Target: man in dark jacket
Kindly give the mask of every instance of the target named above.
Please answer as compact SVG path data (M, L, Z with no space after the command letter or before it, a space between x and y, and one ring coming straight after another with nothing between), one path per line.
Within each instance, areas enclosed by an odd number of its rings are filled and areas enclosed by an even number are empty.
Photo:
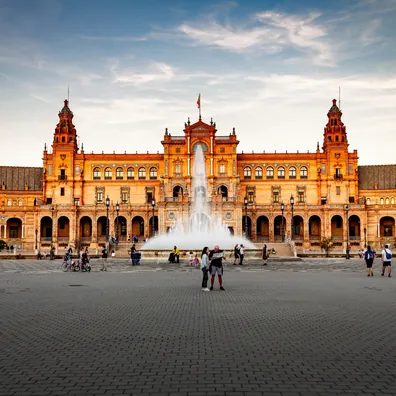
M224 251L220 250L218 245L216 245L214 249L210 252L209 257L210 263L211 281L211 285L210 290L213 290L213 287L216 274L217 274L219 283L220 285L220 290L224 291L225 290L222 285L223 265L222 260L225 260Z
M102 251L102 266L101 271L107 271L107 258L108 256L107 249L105 246Z

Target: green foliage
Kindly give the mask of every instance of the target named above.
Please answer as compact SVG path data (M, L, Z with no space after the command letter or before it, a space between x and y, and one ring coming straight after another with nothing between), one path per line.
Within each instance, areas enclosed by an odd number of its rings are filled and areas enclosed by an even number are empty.
M333 249L334 245L332 239L330 238L323 238L321 241L320 245L321 249L323 249L326 253L326 258L328 255L330 250Z

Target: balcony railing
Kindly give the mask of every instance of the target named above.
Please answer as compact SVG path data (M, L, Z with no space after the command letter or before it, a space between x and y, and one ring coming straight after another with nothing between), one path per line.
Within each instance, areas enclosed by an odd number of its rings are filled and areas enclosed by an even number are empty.
M334 174L334 180L342 180L343 178L343 174Z
M39 239L43 242L50 242L51 241L51 237L42 237Z
M57 240L58 238L58 242L65 242L69 241L69 236L65 237L58 237Z
M92 237L90 236L88 237L82 237L81 240L83 242L90 242L92 241Z
M321 239L320 236L321 235L309 235L309 239L312 241L316 241Z
M58 175L58 180L67 180L67 175Z

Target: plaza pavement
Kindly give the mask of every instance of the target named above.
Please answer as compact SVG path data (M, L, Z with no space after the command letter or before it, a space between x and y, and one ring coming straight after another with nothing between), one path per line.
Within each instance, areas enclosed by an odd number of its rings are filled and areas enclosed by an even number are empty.
M171 266L165 262L145 262L134 268L125 260L115 260L107 273L98 271L101 262L92 260L92 273L64 273L60 271L60 262L16 260L0 261L0 395L38 395L42 396L83 395L174 395L197 396L282 395L396 395L395 327L396 289L394 278L380 277L380 261L376 260L373 278L367 278L362 260L333 260L305 260L295 263L276 263L263 267L253 260L243 267L227 265L224 278L225 291L203 292L200 287L201 275L199 271L184 264Z

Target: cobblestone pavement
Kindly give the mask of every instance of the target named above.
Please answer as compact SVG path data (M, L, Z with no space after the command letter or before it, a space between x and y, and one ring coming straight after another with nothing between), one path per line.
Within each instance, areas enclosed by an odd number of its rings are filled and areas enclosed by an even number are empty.
M375 265L375 277L367 278L360 260L307 260L299 263L277 263L265 268L253 262L245 268L230 266L226 267L224 279L225 292L219 291L217 282L213 292L203 292L200 287L201 273L182 264L171 268L165 263L148 263L132 268L126 261L113 264L107 273L98 271L99 262L93 262L94 270L91 274L59 272L60 262L20 261L0 261L0 395L38 395L43 396L82 395L176 395L195 396L282 395L396 395L395 329L396 286L395 279L379 276L379 261Z

